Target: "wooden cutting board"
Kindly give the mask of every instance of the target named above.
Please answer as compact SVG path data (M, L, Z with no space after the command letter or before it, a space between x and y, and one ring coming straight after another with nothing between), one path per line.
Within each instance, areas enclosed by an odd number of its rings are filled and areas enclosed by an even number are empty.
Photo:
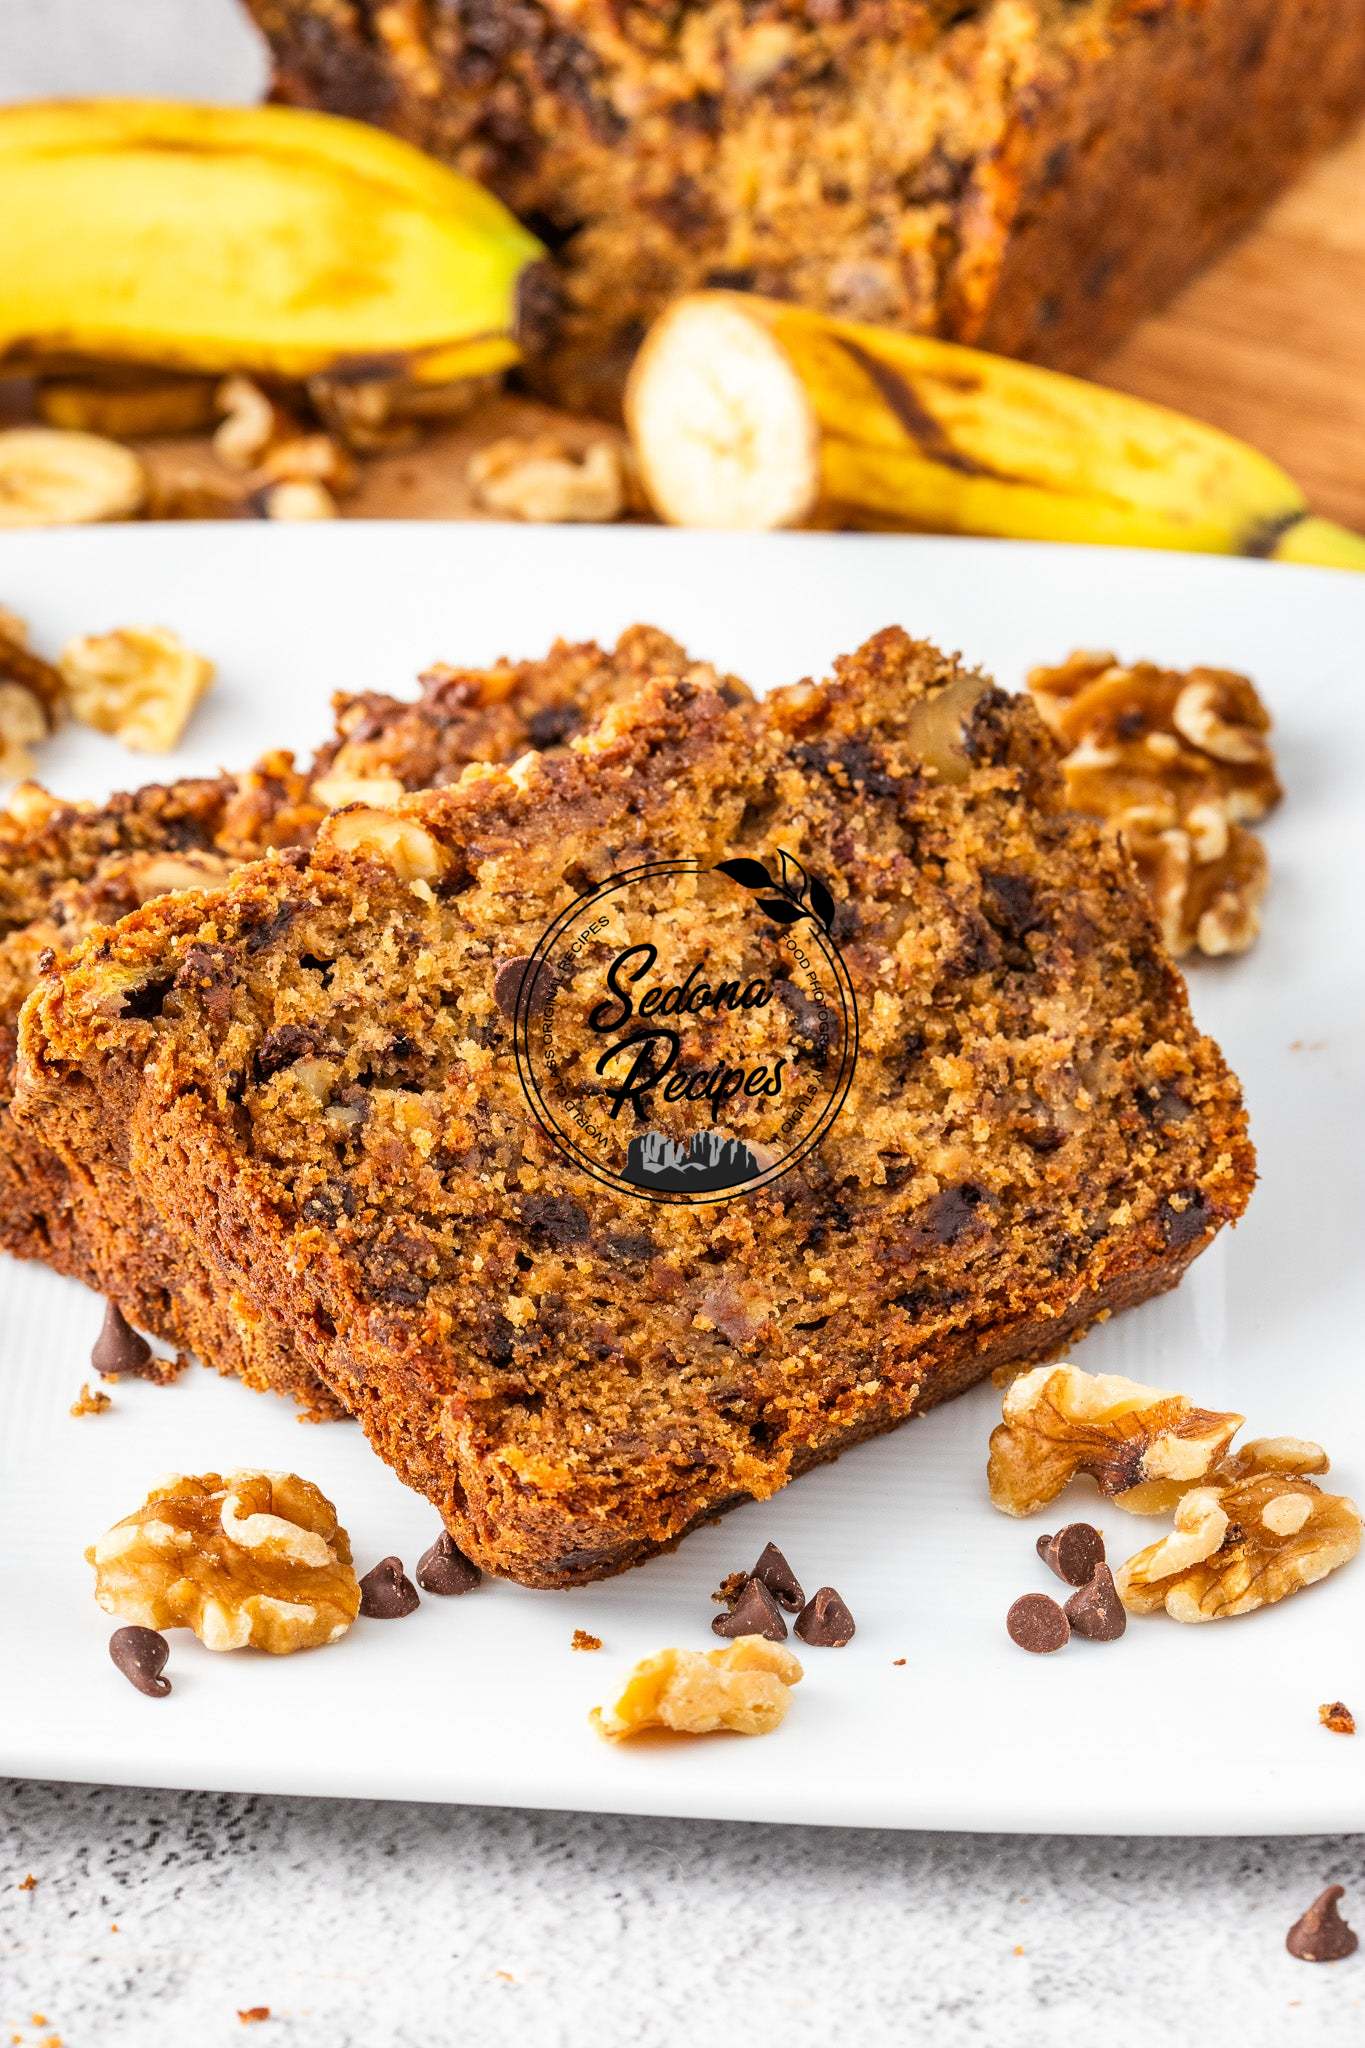
M1365 532L1365 129L1364 125L1349 144L1311 170L1252 232L1160 315L1144 323L1099 373L1099 380L1201 417L1263 448L1298 479L1317 512Z
M1256 229L1162 313L1144 324L1097 374L1101 381L1199 416L1261 447L1300 481L1317 511L1365 532L1365 130L1364 126L1350 144L1313 168ZM509 396L482 407L463 424L426 440L419 449L367 460L358 490L345 501L349 517L446 518L480 516L464 476L470 452L498 437L553 429L581 442L606 430L562 417L530 400ZM149 448L153 459L204 458L205 442L179 442Z

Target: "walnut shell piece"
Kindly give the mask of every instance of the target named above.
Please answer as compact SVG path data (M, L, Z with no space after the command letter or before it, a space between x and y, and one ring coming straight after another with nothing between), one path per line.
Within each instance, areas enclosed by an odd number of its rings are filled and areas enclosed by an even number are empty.
M61 651L59 666L75 719L114 736L133 750L167 753L179 743L192 712L213 681L214 665L165 627L131 627L75 638Z
M1323 1492L1308 1478L1261 1472L1223 1484L1197 1488L1186 1494L1175 1510L1173 1533L1130 1558L1115 1575L1119 1595L1130 1612L1142 1614L1164 1610L1175 1620L1192 1623L1232 1617L1275 1603L1324 1577L1357 1554L1362 1528L1360 1513L1349 1499Z
M993 1506L1018 1517L1031 1514L1054 1500L1077 1473L1087 1474L1114 1504L1136 1513L1163 1513L1218 1465L1244 1418L1237 1414L1202 1410L1180 1395L1144 1386L1117 1375L1090 1375L1069 1364L1038 1367L1014 1380L1004 1393L1001 1424L991 1434L987 1480Z
M1080 652L1058 667L1034 669L1027 682L1040 713L1065 750L1062 768L1069 805L1105 821L1106 830L1123 841L1152 900L1166 945L1176 958L1195 950L1212 957L1246 951L1256 940L1269 875L1265 851L1244 824L1262 819L1282 797L1267 738L1271 720L1250 680L1234 672L1199 667L1182 674L1146 662L1124 667L1111 654Z
M26 687L0 678L0 781L29 778L35 765L32 749L48 735L49 723L41 703Z
M591 1722L606 1739L622 1740L654 1727L688 1734L707 1734L725 1730L746 1735L766 1734L779 1726L788 1711L790 1691L804 1676L798 1659L779 1644L751 1634L709 1653L668 1648L637 1663L614 1705L592 1710Z
M1146 661L1124 666L1110 653L1080 652L1056 668L1034 668L1027 684L1042 717L1067 750L1062 766L1070 805L1097 817L1113 818L1138 806L1164 807L1171 825L1180 825L1199 807L1215 807L1228 822L1253 822L1265 816L1282 797L1267 737L1271 720L1250 679L1236 672L1200 667L1181 673Z
M467 480L479 505L505 517L538 523L609 522L620 518L627 506L627 482L623 452L613 441L599 440L578 452L554 435L529 438L507 437L485 446L468 459Z
M448 857L438 841L413 819L395 811L358 804L329 816L319 836L320 843L329 843L345 851L375 859L391 867L403 881L435 881L449 866Z
M360 1595L348 1538L329 1499L312 1483L292 1473L240 1471L225 1475L174 1476L152 1490L141 1507L114 1525L85 1555L95 1569L97 1604L123 1621L158 1630L188 1626L212 1651L254 1647L279 1656L333 1642L347 1631L359 1611Z
M1205 834L1204 843L1218 848L1202 856L1191 831L1169 825L1153 830L1146 814L1135 810L1116 821L1112 829L1124 844L1152 902L1164 942L1174 958L1181 958L1195 950L1211 958L1246 951L1253 945L1261 929L1261 909L1269 883L1269 861L1260 840L1244 827L1219 820L1217 832Z

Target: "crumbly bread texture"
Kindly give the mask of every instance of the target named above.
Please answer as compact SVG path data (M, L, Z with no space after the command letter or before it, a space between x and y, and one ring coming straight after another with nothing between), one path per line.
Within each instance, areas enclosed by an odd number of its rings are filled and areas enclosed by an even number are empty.
M1236 1079L1200 1033L1124 853L1064 806L1054 746L1031 704L893 629L813 683L737 706L692 672L657 677L566 750L471 773L451 790L333 819L314 850L250 865L222 893L163 898L95 937L46 977L24 1014L20 1106L89 1187L88 1222L110 1267L135 1269L151 1228L174 1238L186 1301L240 1299L267 1345L291 1348L359 1419L381 1457L436 1504L457 1544L482 1564L537 1586L567 1585L622 1570L739 1498L768 1495L805 1467L962 1389L998 1365L1051 1355L1097 1317L1160 1292L1247 1202L1255 1171ZM566 902L625 864L671 857L776 859L782 847L833 883L835 928L857 997L862 1045L847 1103L821 1146L759 1191L708 1206L650 1205L569 1165L528 1112L496 983ZM701 888L657 903L661 948L744 973L768 941L731 898ZM130 1186L153 1221L127 1230Z
M271 754L245 775L181 781L116 796L102 806L64 804L30 787L0 817L0 1246L19 1255L38 1257L111 1293L131 1319L179 1346L190 1343L173 1272L174 1251L152 1219L129 1217L129 1228L148 1227L149 1251L135 1272L108 1269L102 1235L85 1233L79 1177L74 1183L48 1144L41 1123L21 1130L11 1113L19 1011L49 950L63 952L96 927L110 924L159 894L218 885L238 866L271 848L307 846L328 808L359 800L388 801L410 790L452 783L474 761L509 759L525 750L557 746L622 695L635 691L655 669L685 667L686 656L666 635L642 626L624 634L614 649L559 643L546 657L474 671L440 665L423 676L420 696L410 701L372 693L336 698L336 732L305 770L284 753ZM332 1402L306 1370L255 1364L252 1320L231 1303L209 1300L196 1321L215 1325L206 1355L265 1384L287 1384L318 1407Z
M645 325L675 293L713 283L756 290L847 315L940 334L1071 368L1095 362L1129 325L1179 286L1365 104L1365 0L802 0L709 0L677 8L624 0L245 0L275 54L275 97L381 123L486 181L549 242L562 272L565 302L548 368L555 390L575 406L609 401Z

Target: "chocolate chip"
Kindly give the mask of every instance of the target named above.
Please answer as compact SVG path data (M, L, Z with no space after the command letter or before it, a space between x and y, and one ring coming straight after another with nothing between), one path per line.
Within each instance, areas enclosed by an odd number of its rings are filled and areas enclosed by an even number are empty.
M288 1023L267 1033L255 1055L254 1068L256 1079L262 1083L301 1059L314 1056L319 1050L317 1035L306 1027Z
M492 987L495 1004L510 1023L515 1019L517 1004L523 981L532 964L532 956L517 956L503 962L497 969ZM543 1010L548 991L550 975L543 967L537 975L530 1006L533 1014Z
M143 1626L123 1626L114 1631L109 1642L109 1652L114 1665L138 1691L149 1697L164 1697L172 1691L171 1682L162 1675L169 1653L168 1639L157 1631Z
M785 1640L787 1627L772 1595L762 1582L750 1577L734 1606L728 1613L718 1614L712 1619L712 1629L717 1635L728 1638L756 1635L775 1641Z
M1313 1962L1342 1960L1358 1948L1358 1936L1339 1916L1337 1902L1344 1894L1344 1888L1338 1883L1327 1887L1290 1929L1286 1939L1287 1951L1297 1959Z
M1181 1248L1203 1234L1212 1223L1212 1212L1202 1190L1191 1186L1177 1195L1164 1197L1158 1209L1158 1219L1166 1245L1173 1249Z
M104 1377L137 1376L144 1374L153 1357L150 1345L128 1322L114 1302L107 1302L103 1326L90 1353L92 1366Z
M834 1588L826 1586L819 1589L804 1606L794 1625L795 1634L812 1647L841 1647L847 1644L855 1632L855 1624L849 1608Z
M770 1542L761 1553L750 1576L760 1581L773 1596L780 1606L793 1613L798 1612L804 1605L803 1591L783 1553Z
M1066 1526L1055 1534L1038 1537L1036 1548L1040 1559L1062 1580L1074 1587L1083 1587L1087 1585L1096 1567L1104 1562L1105 1548L1101 1533L1091 1525L1077 1522Z
M1112 1573L1103 1562L1097 1564L1089 1581L1066 1601L1064 1612L1073 1632L1085 1638L1099 1642L1114 1641L1124 1634L1126 1627L1126 1613L1116 1589Z
M977 1212L984 1199L983 1190L972 1184L965 1184L960 1187L950 1187L942 1190L928 1202L918 1214L912 1227L915 1233L923 1242L935 1245L950 1246L979 1222Z
M360 1613L371 1618L386 1619L401 1618L415 1611L420 1604L417 1590L407 1577L397 1556L387 1556L360 1580L361 1601Z
M564 1248L584 1241L589 1237L590 1226L587 1212L580 1203L566 1196L533 1195L527 1197L522 1204L522 1220L530 1232L545 1239L553 1248Z
M584 720L581 708L572 704L546 707L532 714L528 722L528 738L533 749L542 750L563 744L582 728Z
M1009 1609L1006 1620L1007 1631L1016 1645L1031 1653L1046 1654L1063 1648L1069 1639L1070 1626L1062 1607L1049 1596L1042 1594L1027 1594L1016 1600Z
M470 1591L482 1581L482 1571L457 1548L448 1532L444 1531L419 1559L415 1574L417 1583L424 1591L438 1595L458 1595Z

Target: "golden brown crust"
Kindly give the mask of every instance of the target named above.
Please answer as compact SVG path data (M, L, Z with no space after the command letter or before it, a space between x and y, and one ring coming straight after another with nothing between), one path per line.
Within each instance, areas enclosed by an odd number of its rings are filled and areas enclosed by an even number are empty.
M463 1551L530 1584L568 1584L622 1568L739 1497L768 1495L800 1469L955 1392L999 1363L1047 1355L1098 1315L1160 1291L1247 1201L1255 1171L1236 1081L1194 1024L1125 856L1062 806L1055 751L1033 708L895 631L837 665L834 679L735 707L693 673L657 678L572 748L395 807L437 857L417 884L358 843L252 865L223 893L163 899L85 944L25 1010L21 1111L86 1179L111 1261L138 1254L113 1236L133 1184L174 1243L190 1320L203 1300L245 1303L264 1355L282 1340L358 1416L380 1455L436 1503ZM838 877L840 946L857 994L863 1043L846 1108L823 1143L767 1189L703 1208L645 1205L570 1166L527 1112L495 987L499 965L530 951L550 916L635 846L706 861L797 846L816 873ZM957 705L962 757L945 761L940 706ZM666 914L685 938L699 913L687 904Z
M558 254L566 297L547 377L567 403L590 406L613 399L640 333L671 295L722 283L1075 368L1093 362L1246 223L1308 156L1338 136L1365 99L1365 0L817 0L721 0L666 10L647 0L456 0L437 9L407 0L246 0L274 50L276 97L384 124L492 185Z

